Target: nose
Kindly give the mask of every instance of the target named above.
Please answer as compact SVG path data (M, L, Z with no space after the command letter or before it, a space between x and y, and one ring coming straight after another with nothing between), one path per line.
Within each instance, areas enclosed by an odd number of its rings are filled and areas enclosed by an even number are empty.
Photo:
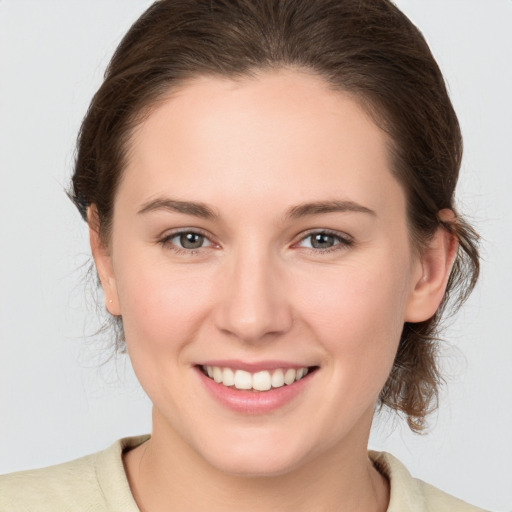
M289 331L293 320L292 309L286 294L285 278L283 274L282 263L274 260L271 255L259 253L255 250L245 250L231 261L222 278L222 285L219 287L214 317L217 328L226 333L237 338L244 343L253 344L272 339Z

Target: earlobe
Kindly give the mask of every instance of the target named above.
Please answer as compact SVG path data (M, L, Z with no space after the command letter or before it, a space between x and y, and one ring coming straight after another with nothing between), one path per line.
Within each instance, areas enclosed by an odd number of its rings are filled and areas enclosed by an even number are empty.
M121 314L118 297L115 277L109 248L104 242L100 235L100 224L97 209L95 205L90 205L87 210L87 220L89 228L89 238L92 254L104 294L106 308L111 315L116 316L120 316Z
M455 222L455 215L452 210L446 209L440 211L438 215L442 223L438 228L428 245L423 251L418 261L419 271L412 285L413 287L410 294L405 313L405 322L419 322L426 321L434 315L442 301L457 251L458 243L456 236L447 229L443 224L449 224Z

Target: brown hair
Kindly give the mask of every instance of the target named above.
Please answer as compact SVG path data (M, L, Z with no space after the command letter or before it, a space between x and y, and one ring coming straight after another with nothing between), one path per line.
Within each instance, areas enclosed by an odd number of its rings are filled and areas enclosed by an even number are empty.
M454 209L454 192L461 162L462 144L460 129L441 73L422 35L409 19L388 0L160 0L152 5L134 24L119 45L106 71L104 81L94 97L81 127L71 196L85 220L88 205L97 205L101 234L108 240L115 192L125 165L127 142L133 129L157 102L178 85L199 75L242 77L261 71L282 68L302 69L320 76L333 87L350 93L361 100L380 127L388 133L392 141L393 171L406 193L411 237L419 251L440 225L455 235L459 242L459 248L443 302L437 313L426 322L405 324L392 371L380 397L380 404L405 413L410 427L417 432L423 428L426 416L437 404L438 387L441 379L436 363L439 323L449 299L458 307L469 294L478 278L479 264L476 233L458 214L454 222L442 223L437 213L444 208Z

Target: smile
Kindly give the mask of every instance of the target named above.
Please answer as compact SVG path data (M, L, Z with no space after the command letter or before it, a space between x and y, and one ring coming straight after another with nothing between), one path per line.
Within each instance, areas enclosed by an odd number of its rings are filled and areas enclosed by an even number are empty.
M225 367L203 365L201 368L204 374L217 383L227 387L235 388L239 390L267 391L274 388L278 388L291 384L304 378L310 371L310 367L290 368L279 368L272 370L265 370L252 373L244 370Z

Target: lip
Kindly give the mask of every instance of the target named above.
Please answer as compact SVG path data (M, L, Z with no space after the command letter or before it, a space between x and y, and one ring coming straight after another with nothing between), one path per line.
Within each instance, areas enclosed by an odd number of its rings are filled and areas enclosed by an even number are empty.
M235 412L250 415L260 415L269 413L283 407L291 402L304 392L311 383L317 371L313 371L309 373L301 379L291 384L261 392L241 390L235 389L216 382L205 375L200 367L196 365L195 370L199 378L209 394L219 403L223 406ZM224 364L220 365L208 363L208 365L229 367L238 369L255 368L250 364L246 364L242 367L238 366L231 366L234 362L230 360L230 364ZM292 365L282 366L274 366L274 362L268 361L272 365L265 369L280 368L299 368L303 366ZM261 364L257 364L256 369L246 370L247 371L257 371L263 368Z
M197 366L215 366L223 368L230 368L234 370L238 369L247 371L251 373L255 373L259 371L279 369L277 368L286 369L292 368L295 369L314 366L312 365L297 364L278 360L269 360L258 362L246 362L239 360L234 360L210 360L197 363Z

